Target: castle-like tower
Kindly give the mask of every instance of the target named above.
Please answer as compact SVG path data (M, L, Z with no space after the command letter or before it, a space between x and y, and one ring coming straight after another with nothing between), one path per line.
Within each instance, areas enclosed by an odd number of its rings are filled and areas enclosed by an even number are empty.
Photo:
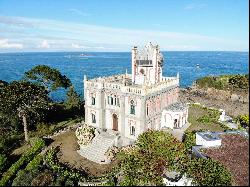
M132 52L132 74L123 74L106 77L101 77L89 80L85 75L84 82L85 114L85 122L89 125L103 129L109 129L115 131L128 138L132 139L136 139L140 134L148 129L154 129L158 130L166 126L172 128L179 128L185 123L187 118L186 111L181 114L177 113L177 111L171 112L177 106L169 107L176 103L177 103L179 91L179 76L173 77L162 77L163 56L160 52L158 45L154 46L149 42L142 50L138 50L137 47L133 47Z
M162 72L163 60L163 56L160 52L159 47L158 45L155 46L154 47L150 41L143 49L139 51L137 47L133 47L132 52L132 82L135 84L140 84L140 85L144 84L149 85L158 83L162 81Z

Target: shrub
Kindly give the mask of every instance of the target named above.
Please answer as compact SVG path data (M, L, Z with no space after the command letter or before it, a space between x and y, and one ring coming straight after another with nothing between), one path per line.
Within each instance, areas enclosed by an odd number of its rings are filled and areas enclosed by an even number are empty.
M13 180L12 185L13 186L31 186L32 180L39 174L39 170L35 169L30 171L22 170L19 172L18 173L17 177Z
M7 159L6 155L2 154L0 154L0 172L2 172L5 168L7 163Z
M47 170L39 174L32 180L31 185L34 186L49 186L52 182L54 179L53 173Z
M189 150L193 147L191 146L195 146L196 144L196 131L191 131L193 132L187 132L185 133L183 142L185 146L186 149Z
M174 138L171 134L161 131L154 131L150 130L145 132L139 136L136 142L136 147L127 151L122 151L118 153L117 158L120 163L119 166L118 171L123 172L123 179L120 180L120 185L162 185L163 183L161 175L163 174L164 169L182 171L186 166L186 160L187 158L186 151L183 144Z
M45 145L45 144L44 140L40 139L36 139L38 140L34 141L33 146L24 153L19 160L12 165L8 170L8 171L4 173L2 179L0 181L0 186L4 186L10 183L11 182L10 180L14 177L18 170L20 170L22 167L33 159L35 155L39 153Z
M187 172L188 176L194 179L194 181L195 185L208 186L230 186L232 183L232 176L230 172L222 165L218 162L214 160L210 159L195 158L190 161L188 166L187 168Z
M74 181L85 180L85 175L76 170L72 169L70 169L60 164L59 164L58 160L56 156L57 151L55 148L51 148L53 149L48 150L45 155L45 162L48 167L49 168L53 170L56 174L62 176L66 178Z
M237 121L241 124L240 125L245 128L248 127L249 127L249 115L240 115L237 117Z

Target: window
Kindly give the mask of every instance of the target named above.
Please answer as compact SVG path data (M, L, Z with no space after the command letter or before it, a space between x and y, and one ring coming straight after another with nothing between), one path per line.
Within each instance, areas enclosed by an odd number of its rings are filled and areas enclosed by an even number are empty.
M135 114L135 107L134 102L135 101L131 100L130 113L131 114Z
M134 126L130 126L130 135L136 136L135 135L135 127Z
M110 97L108 95L108 104L110 104Z
M92 105L95 105L95 97L92 97Z
M96 123L96 119L95 114L92 114L92 123Z
M111 97L111 103L109 104L113 105L113 97Z
M119 98L117 98L117 106L120 106Z
M147 104L146 111L147 116L148 115L149 109Z

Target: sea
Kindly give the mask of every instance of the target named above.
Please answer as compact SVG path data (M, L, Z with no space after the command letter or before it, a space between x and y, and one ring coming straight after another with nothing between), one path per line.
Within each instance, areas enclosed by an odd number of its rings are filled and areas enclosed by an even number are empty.
M131 52L85 52L86 56L81 56L82 52L24 52L22 53L0 53L0 79L9 82L22 79L25 72L37 65L46 65L59 70L62 74L67 76L70 79L79 95L83 98L83 78L85 74L88 79L103 76L107 76L124 73L126 72L131 73ZM191 86L196 79L210 75L235 74L245 74L249 72L249 52L233 52L211 51L207 52L203 51L202 52L196 51L172 51L168 52L162 52L164 57L163 76L176 76L179 71L180 78L180 87L185 88ZM60 89L50 94L50 97L55 101L64 101L66 90Z

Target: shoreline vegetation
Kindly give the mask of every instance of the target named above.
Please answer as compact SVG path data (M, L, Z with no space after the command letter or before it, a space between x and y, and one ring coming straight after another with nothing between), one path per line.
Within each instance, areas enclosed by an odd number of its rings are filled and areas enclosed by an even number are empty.
M77 145L72 128L68 136L60 135L64 142L60 142L60 138L54 139L42 138L78 123L84 121L84 102L76 92L70 80L55 69L42 65L33 68L24 74L23 80L8 83L0 79L0 186L11 185L60 185L75 186L82 182L97 182L104 181L101 185L163 185L162 176L165 170L175 170L188 175L194 179L195 184L204 185L233 185L233 176L224 166L213 160L192 159L187 156L195 140L195 132L199 130L226 131L226 127L218 123L219 111L206 108L212 107L225 109L243 129L249 127L248 99L249 95L249 75L225 75L213 77L209 76L197 80L194 86L180 90L180 101L190 103L189 120L192 124L185 135L184 142L177 141L172 135L162 131L148 131L140 135L134 147L125 151L121 151L116 155L113 169L108 168L107 173L101 175L93 175L89 173L87 168L82 167L77 169L67 163L61 162L62 153L65 149L65 145L73 142L71 151L76 151ZM62 87L67 91L66 100L60 103L52 101L48 94ZM202 107L193 104L198 102L208 107ZM72 157L71 153L67 153L68 157ZM197 171L198 165L202 171ZM90 161L84 161L90 165ZM50 146L54 143L56 147Z

